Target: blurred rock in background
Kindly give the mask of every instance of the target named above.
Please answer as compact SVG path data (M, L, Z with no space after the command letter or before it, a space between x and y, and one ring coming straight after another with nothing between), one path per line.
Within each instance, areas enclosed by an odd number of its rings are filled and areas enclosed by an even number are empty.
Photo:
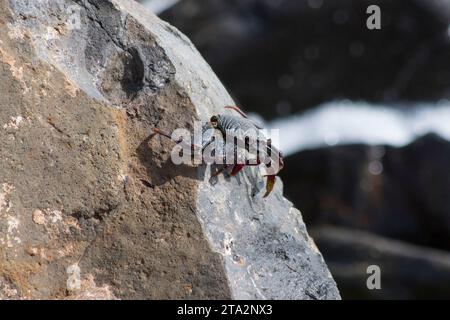
M400 1L378 0L297 0L179 0L166 2L166 8L157 7L162 17L188 35L240 104L247 110L258 113L270 122L317 108L321 103L345 99L374 102L395 108L414 111L418 104L427 101L432 105L450 98L450 0L410 0ZM372 145L369 141L354 145L318 146L298 146L300 151L286 159L286 166L282 173L285 194L300 208L307 222L316 226L315 238L329 265L344 298L450 298L449 282L450 218L450 178L449 173L450 143L436 135L427 135L404 147ZM382 290L369 291L365 286L367 277L365 269L369 264L379 264L382 272ZM370 31L366 28L367 7L374 4L380 6L382 14L382 30ZM407 121L399 121L399 129L413 131L417 128ZM323 126L315 128L311 121L311 135L316 134ZM380 126L377 130L390 134L386 127ZM450 118L442 117L442 123L450 123ZM346 131L353 130L349 123ZM334 225L333 229L321 227Z
M287 158L285 168L282 172L285 195L303 209L304 217L308 224L332 224L361 229L418 244L450 250L450 171L443 169L450 164L450 143L434 135L428 135L403 148L360 145L340 146L304 151Z
M248 109L258 112L267 118L304 110L331 99L346 98L376 101L421 100L432 100L450 96L450 70L449 66L450 46L448 30L450 11L437 10L438 6L427 0L392 1L386 0L336 0L332 1L314 0L291 1L287 0L184 0L162 13L161 17L174 25L187 34L238 100ZM370 31L366 28L366 8L373 4L379 5L382 11L382 30Z
M367 233L345 228L331 227L327 226L312 230L312 234L325 257L328 265L335 279L339 285L339 289L342 295L348 299L440 299L450 297L450 253L443 251L416 246ZM367 286L367 278L374 273L368 273L367 268L372 265L379 266L381 290L374 289L369 290Z

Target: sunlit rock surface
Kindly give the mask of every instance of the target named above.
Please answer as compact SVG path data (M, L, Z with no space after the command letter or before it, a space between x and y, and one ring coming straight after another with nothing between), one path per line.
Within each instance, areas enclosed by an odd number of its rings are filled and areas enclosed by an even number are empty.
M170 161L172 142L159 138L149 139L150 129L156 126L169 131L179 127L191 128L195 119L205 120L233 102L227 92L187 38L133 1L71 1L67 0L37 1L1 0L0 5L0 136L2 168L0 172L0 298L139 299L174 298L234 298L339 299L339 293L322 257L307 233L300 212L282 197L281 180L271 196L265 200L258 191L264 183L259 172L248 169L235 178L221 177L216 181L209 180L210 171L203 167L177 166Z

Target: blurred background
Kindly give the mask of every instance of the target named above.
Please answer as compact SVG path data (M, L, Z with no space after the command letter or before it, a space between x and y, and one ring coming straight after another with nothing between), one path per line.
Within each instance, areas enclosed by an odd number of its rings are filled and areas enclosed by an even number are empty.
M268 128L280 128L281 148L286 154L286 168L281 172L285 194L301 211L310 231L329 266L344 299L391 299L450 298L450 0L148 0L143 2L147 8L182 31L191 39L236 100L238 104L265 123ZM366 285L368 265L378 265L381 269L381 290L369 290ZM366 26L368 6L374 4L381 8L381 30L369 30Z

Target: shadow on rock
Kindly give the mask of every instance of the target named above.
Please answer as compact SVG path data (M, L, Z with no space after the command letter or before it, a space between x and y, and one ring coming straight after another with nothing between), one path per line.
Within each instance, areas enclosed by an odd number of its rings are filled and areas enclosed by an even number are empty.
M152 186L158 186L163 185L169 181L179 176L197 180L203 180L205 175L205 167L196 167L192 165L181 164L177 165L173 163L170 157L161 162L156 160L161 157L155 153L149 145L149 143L153 137L150 134L139 146L136 150L139 159L143 165L144 165Z

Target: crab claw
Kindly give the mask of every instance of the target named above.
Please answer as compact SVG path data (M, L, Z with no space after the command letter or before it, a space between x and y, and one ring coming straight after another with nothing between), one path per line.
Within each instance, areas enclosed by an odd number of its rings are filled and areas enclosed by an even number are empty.
M265 198L270 194L274 187L276 179L276 175L267 175L266 194L262 197Z

